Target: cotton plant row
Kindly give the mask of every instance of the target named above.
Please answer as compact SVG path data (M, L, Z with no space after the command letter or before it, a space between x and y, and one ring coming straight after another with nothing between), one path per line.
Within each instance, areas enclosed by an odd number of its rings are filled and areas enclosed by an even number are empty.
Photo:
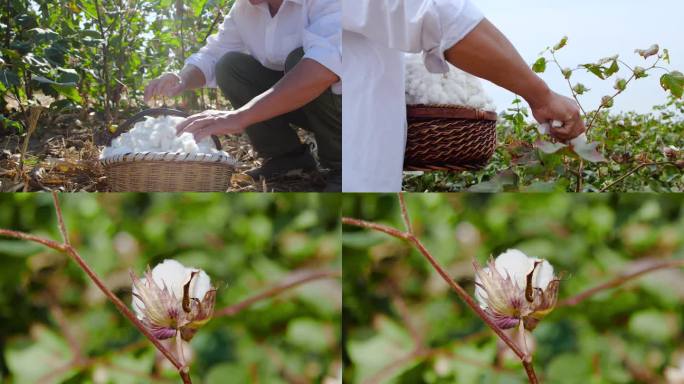
M148 117L143 121L136 123L130 131L122 133L119 137L112 140L111 144L102 151L101 158L105 158L132 153L143 153L147 152L156 153L205 154L218 154L229 157L228 153L218 150L210 138L206 138L198 143L192 134L187 132L177 135L176 126L183 122L185 118L174 116L162 116L160 117Z
M574 68L563 67L558 60L557 52L567 46L568 38L564 36L555 46L546 48L539 59L532 65L532 69L539 74L545 72L549 63L554 64L566 80L572 94L584 114L588 134L591 130L600 112L613 107L616 98L625 91L630 83L637 80L649 77L651 72L658 70L666 71L660 78L660 84L662 88L676 98L682 98L684 91L684 74L675 70L671 71L659 65L663 62L669 65L670 61L669 50L660 48L656 43L645 49L636 49L635 53L644 60L651 60L651 64L631 66L622 61L618 55L603 58L594 63L586 63ZM586 134L580 136L567 144L554 142L546 138L549 132L549 124L541 124L538 129L541 137L535 143L535 147L548 154L559 152L566 147L583 159L592 162L602 162L607 160L598 151L599 143L593 143L589 141ZM573 85L572 77L578 70L583 70L603 80L614 78L614 94L602 96L600 105L592 112L585 109L579 98L591 90L583 84L578 82ZM618 76L623 68L627 70L628 78ZM550 123L554 125L562 123L555 121Z
M684 267L684 260L679 259L654 261L650 264L641 266L564 300L559 300L558 293L563 278L554 272L554 267L548 260L528 255L518 249L510 249L489 260L484 266L474 260L473 265L475 288L472 296L453 279L448 272L427 249L414 233L403 195L398 194L402 216L406 229L402 230L378 223L352 218L342 218L344 224L381 232L406 241L417 250L475 314L482 319L504 344L508 346L522 364L530 383L540 383L534 368L533 359L536 343L532 333L538 326L555 308L573 306L606 289L617 287L646 273L662 269ZM675 356L673 364L666 368L664 374L668 384L684 384L684 355L679 361ZM393 367L397 363L390 363L386 368Z
M451 65L448 72L443 74L436 74L428 71L420 54L405 54L405 84L406 102L410 105L448 105L464 107L488 111L496 111L496 107L491 97L487 95L479 79Z

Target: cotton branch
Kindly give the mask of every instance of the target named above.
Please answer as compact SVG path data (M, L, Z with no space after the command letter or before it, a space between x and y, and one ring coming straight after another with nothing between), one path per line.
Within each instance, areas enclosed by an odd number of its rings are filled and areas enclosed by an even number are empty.
M180 363L177 358L166 349L147 329L142 323L120 299L110 290L90 267L80 255L76 249L72 247L69 241L61 210L56 192L53 191L52 195L60 231L63 237L64 243L61 244L54 241L25 233L11 230L0 229L0 235L35 242L43 245L60 252L67 254L89 277L114 305L120 313L130 321L144 335L149 339L152 343L177 369L181 378L185 384L192 384L187 367Z
M534 384L539 383L532 363L532 357L528 354L522 351L519 346L498 327L493 322L485 312L461 286L451 278L447 272L425 247L422 243L413 233L407 232L403 232L395 228L379 224L357 219L342 217L343 224L351 225L376 230L407 241L419 251L428 261L443 279L456 293L497 335L518 357L522 363L530 383ZM406 210L403 198L399 194L399 201L404 219L410 221L408 213L404 214Z
M214 317L232 316L257 302L277 295L287 290L311 281L322 279L335 278L339 277L339 273L334 271L326 270L308 270L297 272L291 275L283 281L269 288L262 292L237 303L215 312Z
M578 294L578 295L572 297L561 301L557 304L557 307L573 306L577 305L588 298L604 290L605 290L617 287L629 281L637 278L643 275L657 270L673 268L684 267L684 259L678 259L676 260L656 260L643 267L632 272L626 272L614 278Z

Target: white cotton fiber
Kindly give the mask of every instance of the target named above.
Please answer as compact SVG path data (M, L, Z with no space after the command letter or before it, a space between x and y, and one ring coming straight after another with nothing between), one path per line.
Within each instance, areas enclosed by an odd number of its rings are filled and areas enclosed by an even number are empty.
M454 105L489 111L497 111L493 101L485 92L479 79L451 65L448 74L434 74L426 70L421 54L405 54L406 101L408 105L425 104Z
M136 123L131 130L122 134L113 140L110 147L106 147L102 153L101 158L131 153L154 152L186 153L191 154L219 154L229 157L227 153L216 149L213 142L210 138L206 138L198 144L191 133L184 133L179 136L176 135L176 126L185 120L185 118L173 116L163 116L155 118L148 117L143 121Z

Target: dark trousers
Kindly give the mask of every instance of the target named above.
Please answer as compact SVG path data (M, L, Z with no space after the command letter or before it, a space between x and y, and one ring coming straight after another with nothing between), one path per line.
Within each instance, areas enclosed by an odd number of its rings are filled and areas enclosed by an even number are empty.
M342 95L335 95L330 88L311 102L297 110L248 127L246 131L252 145L262 158L274 158L293 153L301 153L303 145L291 124L305 129L313 133L317 141L319 159L323 168L341 171ZM216 67L217 84L225 96L235 108L239 108L274 85L301 60L304 54L303 48L299 48L288 55L285 65L285 72L275 71L265 67L250 55L238 52L229 52L220 59Z

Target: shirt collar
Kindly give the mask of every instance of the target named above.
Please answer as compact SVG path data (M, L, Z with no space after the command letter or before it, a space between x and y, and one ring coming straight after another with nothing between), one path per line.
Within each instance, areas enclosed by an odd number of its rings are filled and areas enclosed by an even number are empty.
M283 5L282 3L281 8L285 3L290 2L298 4L302 5L301 4L305 1L303 0L283 0ZM265 3L263 3L256 5L256 6L266 10L268 10L268 4L264 2ZM250 5L252 5L251 2Z

